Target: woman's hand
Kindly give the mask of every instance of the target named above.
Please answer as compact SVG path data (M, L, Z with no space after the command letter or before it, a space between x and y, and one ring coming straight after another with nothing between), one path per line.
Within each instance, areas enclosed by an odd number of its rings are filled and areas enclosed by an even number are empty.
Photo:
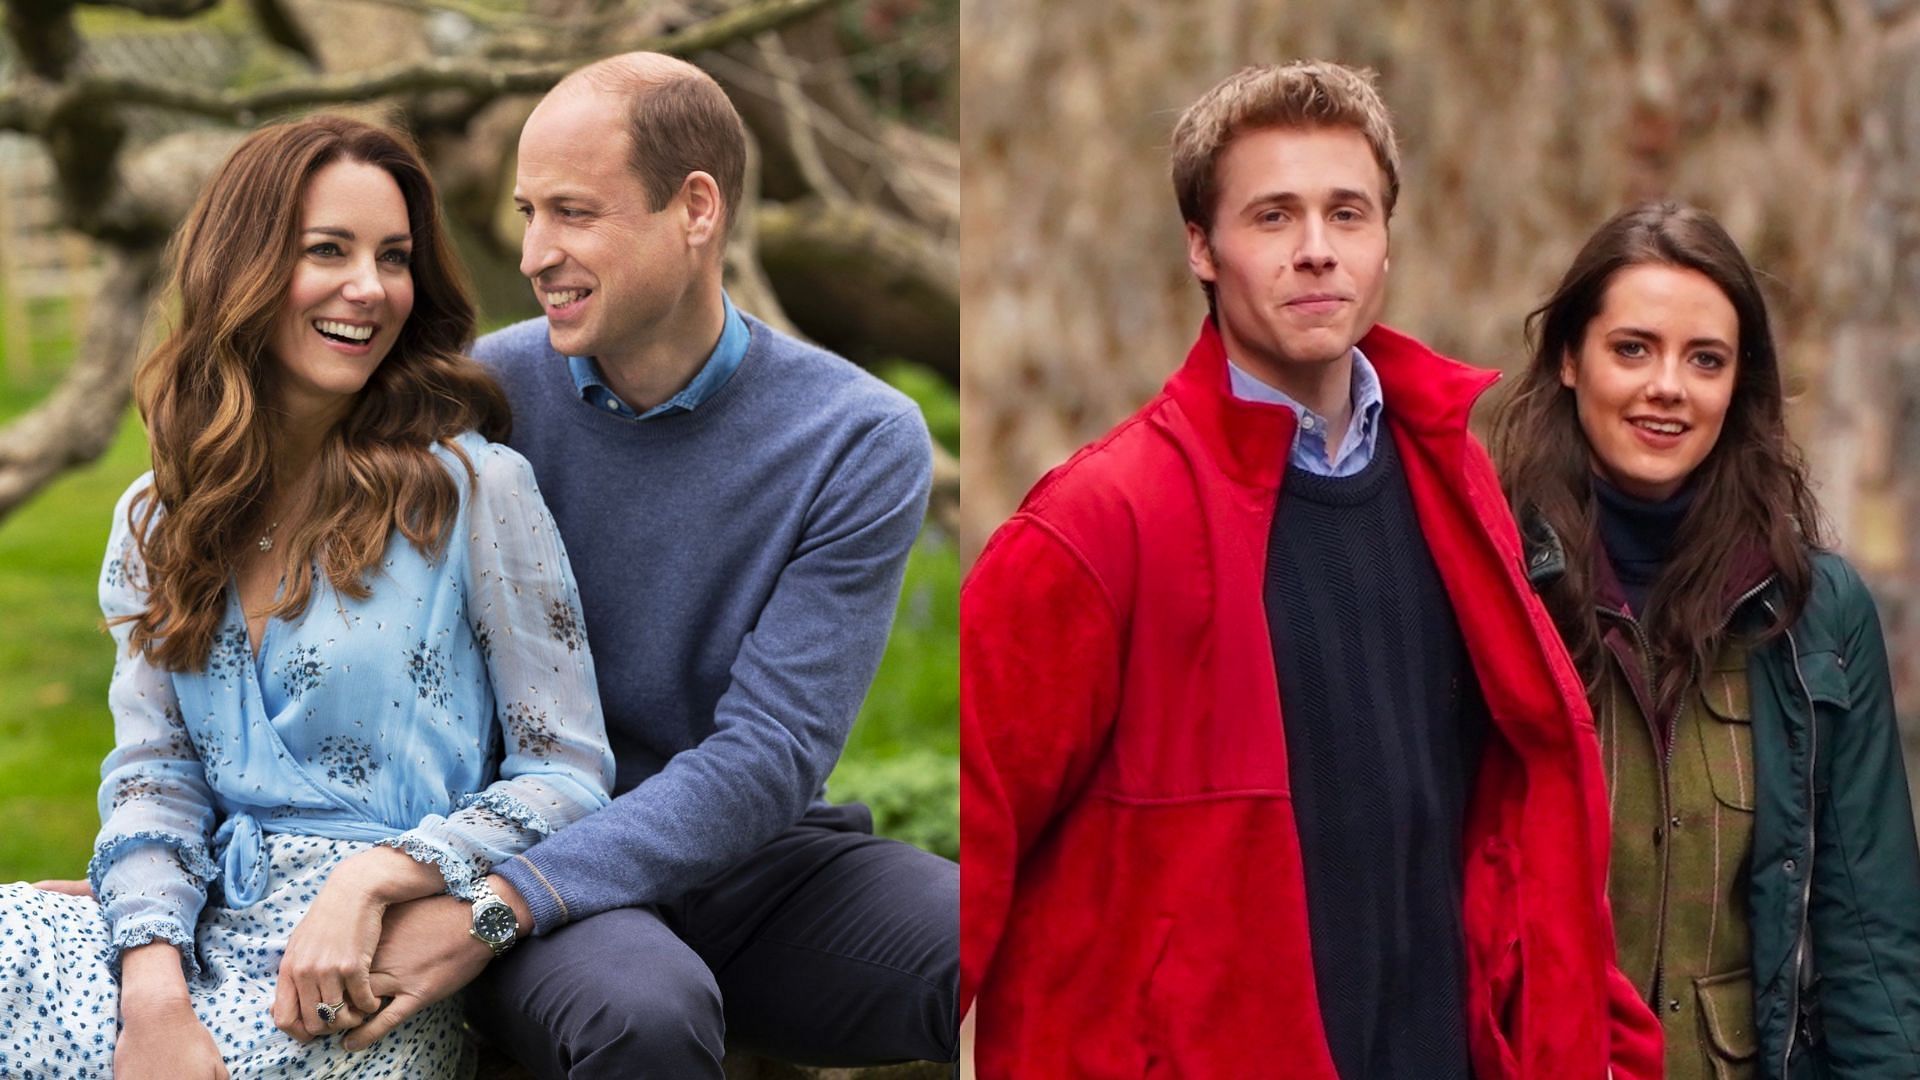
M114 1076L120 1080L228 1080L229 1076L213 1038L194 1013L177 948L161 940L126 949L121 958L120 997L121 1030L114 1048Z
M437 870L389 847L375 847L344 860L330 873L328 880L291 936L279 969L279 979L271 1014L276 1026L300 1042L347 1031L381 1008L380 999L372 992L369 974L385 911L389 905L444 890L445 882ZM341 1006L330 1025L321 1020L319 1005Z
M118 1080L229 1080L229 1074L212 1036L198 1018L187 1000L172 1003L123 1007L121 1029L114 1051L113 1076Z

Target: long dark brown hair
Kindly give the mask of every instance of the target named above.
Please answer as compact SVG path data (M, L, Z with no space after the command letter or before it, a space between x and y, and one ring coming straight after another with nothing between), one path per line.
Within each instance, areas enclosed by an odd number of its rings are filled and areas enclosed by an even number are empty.
M1666 202L1635 206L1610 219L1586 242L1552 295L1525 320L1532 358L1498 411L1489 443L1517 518L1550 526L1565 549L1566 572L1540 592L1589 688L1597 686L1602 667L1594 568L1597 529L1592 483L1593 451L1577 417L1573 390L1561 384L1562 363L1570 357L1577 363L1586 328L1601 308L1610 282L1624 268L1652 264L1693 270L1715 282L1737 312L1739 341L1733 394L1719 439L1692 476L1695 496L1675 538L1672 557L1655 582L1645 608L1645 626L1659 676L1657 701L1669 701L1697 666L1705 671L1725 634L1725 593L1741 552L1757 546L1770 558L1784 601L1776 620L1761 632L1761 640L1781 633L1803 610L1811 583L1810 549L1823 545L1824 530L1801 456L1786 434L1782 375L1763 294L1750 264L1720 224L1704 210Z
M134 617L129 646L172 671L204 668L222 612L235 552L260 530L272 496L276 417L271 389L276 368L267 351L274 320L284 303L296 261L303 199L314 174L335 161L362 162L385 170L398 186L409 214L414 304L390 351L322 445L310 513L283 540L290 569L282 595L267 611L275 617L297 617L310 601L315 563L335 590L358 599L369 594L363 576L381 560L390 531L396 529L425 554L443 548L459 505L455 481L430 450L469 429L503 440L511 423L505 396L487 374L461 351L472 335L475 308L441 223L435 188L416 148L404 134L338 115L318 115L257 130L237 146L203 191L169 248L170 288L180 307L173 331L136 369L135 394L147 428L154 470L152 489L129 505L129 525L146 569L148 608Z

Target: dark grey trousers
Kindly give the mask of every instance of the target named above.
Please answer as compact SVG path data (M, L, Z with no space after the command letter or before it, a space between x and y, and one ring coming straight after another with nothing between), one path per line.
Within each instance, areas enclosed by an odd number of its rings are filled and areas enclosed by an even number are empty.
M850 1066L908 1060L957 1061L958 868L953 862L871 834L871 814L854 804L816 809L741 864L671 905L608 911L523 943L489 969L469 992L469 1015L480 1035L542 1078L721 1079L724 1045L799 1064Z

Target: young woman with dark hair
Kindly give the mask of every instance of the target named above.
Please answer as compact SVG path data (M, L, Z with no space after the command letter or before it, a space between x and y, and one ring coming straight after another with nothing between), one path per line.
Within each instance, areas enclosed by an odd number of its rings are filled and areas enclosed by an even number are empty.
M1748 262L1720 225L1700 210L1663 202L1620 213L1590 238L1551 297L1528 318L1533 357L1499 413L1491 446L1529 549L1529 569L1588 688L1608 778L1613 829L1609 884L1620 964L1664 1021L1668 1077L1920 1076L1920 865L1877 611L1857 572L1827 548L1802 462L1786 431L1781 370L1762 292Z
M139 366L135 385L154 465L117 506L99 593L119 653L109 695L118 743L103 765L102 828L88 874L97 900L13 885L0 887L0 1074L97 1077L453 1077L472 1071L456 1000L423 1010L374 1047L350 1056L334 1036L364 1021L390 993L369 971L386 906L445 891L486 903L489 868L606 803L613 772L572 574L525 460L497 443L509 422L503 394L461 350L472 334L473 308L440 223L434 189L415 148L391 130L339 116L319 116L264 128L244 140L215 175L173 241L174 330Z

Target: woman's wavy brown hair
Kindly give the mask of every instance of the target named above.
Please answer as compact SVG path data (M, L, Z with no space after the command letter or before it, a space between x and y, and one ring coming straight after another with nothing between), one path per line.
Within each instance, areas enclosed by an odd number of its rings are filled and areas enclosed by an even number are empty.
M385 170L399 187L409 214L414 305L394 344L322 446L310 514L282 540L291 569L270 616L296 618L311 600L315 566L337 592L358 599L370 593L364 576L377 565L394 528L426 555L442 551L459 505L455 480L430 450L467 430L504 440L511 419L503 392L462 349L472 336L475 308L441 223L436 191L417 150L406 136L376 125L338 115L318 115L254 131L230 154L197 201L169 248L170 293L179 299L176 328L136 369L135 393L150 438L153 486L129 507L129 526L147 570L148 609L132 618L131 647L171 671L203 669L222 615L236 552L261 533L272 497L277 418L272 407L277 366L267 352L274 319L285 302L297 258L304 196L315 173L335 161L362 162Z
M1802 611L1811 585L1810 549L1823 545L1824 529L1802 459L1786 432L1782 375L1763 294L1750 264L1718 222L1703 210L1671 203L1650 203L1627 209L1606 223L1586 242L1555 291L1526 321L1532 359L1496 415L1490 443L1510 503L1523 526L1545 524L1557 535L1566 553L1566 573L1540 591L1589 689L1597 687L1602 663L1594 577L1597 532L1591 447L1576 415L1574 393L1559 380L1564 358L1577 360L1587 326L1600 309L1613 276L1627 267L1653 264L1696 270L1717 284L1737 312L1739 341L1733 396L1718 441L1691 477L1696 494L1645 606L1647 638L1653 649L1659 701L1670 701L1696 668L1706 670L1726 633L1725 590L1741 553L1757 545L1770 559L1786 602L1761 639L1781 633Z

